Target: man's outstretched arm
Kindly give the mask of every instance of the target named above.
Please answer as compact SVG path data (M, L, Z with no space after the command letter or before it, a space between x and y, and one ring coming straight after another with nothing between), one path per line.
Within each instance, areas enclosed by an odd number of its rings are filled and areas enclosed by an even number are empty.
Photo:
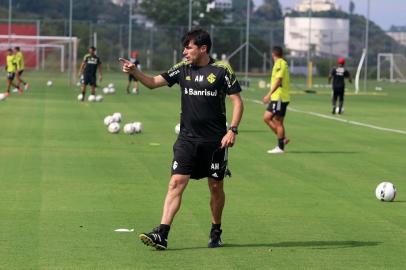
M154 77L146 75L146 74L141 71L132 63L128 60L121 58L119 59L122 64L122 71L124 72L132 75L144 85L150 89L152 89L168 85L168 82L160 75L154 76Z

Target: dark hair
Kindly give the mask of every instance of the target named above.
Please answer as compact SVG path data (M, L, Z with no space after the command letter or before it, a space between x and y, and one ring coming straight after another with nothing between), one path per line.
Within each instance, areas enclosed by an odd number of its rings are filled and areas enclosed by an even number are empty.
M94 46L90 46L89 49L93 49L91 50L96 51L96 48Z
M282 47L278 46L274 46L272 49L272 53L273 53L278 57L282 57L283 55L283 51Z
M7 50L8 52L12 52L12 48L8 48Z
M208 46L207 47L207 53L209 53L211 48L212 44L210 36L208 32L200 28L196 28L191 30L184 34L182 38L182 43L185 48L189 43L189 42L193 40L194 44L200 47L204 45Z
M18 46L14 47L16 49L14 50L20 51L20 47Z

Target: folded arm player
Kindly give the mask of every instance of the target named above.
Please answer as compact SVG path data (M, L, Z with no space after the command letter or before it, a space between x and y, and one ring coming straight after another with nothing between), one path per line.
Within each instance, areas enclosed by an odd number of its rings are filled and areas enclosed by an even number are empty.
M181 204L182 195L190 179L208 178L208 184L211 195L210 204L212 216L212 226L209 238L209 247L218 247L222 246L221 237L221 223L222 213L225 201L225 195L223 187L223 180L227 172L227 149L234 144L243 111L243 104L240 94L241 88L231 67L223 62L216 62L209 56L211 41L209 34L201 28L187 32L183 37L182 42L184 47L183 54L185 60L177 64L167 71L160 75L152 77L145 74L136 68L130 61L121 58L123 71L133 75L143 84L151 89L163 86L179 84L181 92L181 128L179 136L173 147L174 153L172 164L172 174L164 203L162 217L160 225L149 233L140 234L141 241L145 244L160 249L167 249L167 239L171 224ZM233 112L231 127L227 130L226 123L225 96L228 95L233 105Z

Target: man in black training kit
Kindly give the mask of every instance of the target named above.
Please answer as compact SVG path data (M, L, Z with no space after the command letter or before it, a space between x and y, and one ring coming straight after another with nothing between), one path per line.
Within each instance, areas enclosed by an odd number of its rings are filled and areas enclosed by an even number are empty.
M332 110L332 114L337 114L335 113L342 114L343 112L343 108L345 89L345 78L349 78L348 79L351 84L352 80L352 79L351 75L348 70L344 67L345 63L345 59L343 58L338 58L338 66L333 69L330 74L328 78L328 83L331 83L331 80L333 80L332 89L333 87L332 106L333 106ZM337 109L336 104L337 106L337 99L339 99L339 103L338 110L335 109Z
M95 54L97 49L93 46L92 46L88 48L88 54L85 55L79 70L79 76L83 75L82 90L82 101L86 100L85 99L86 91L86 86L89 85L91 86L91 95L95 95L96 93L96 89L95 89L97 85L96 74L98 68L99 72L99 80L101 83L102 79L102 64L99 57Z
M128 81L126 90L128 95L129 93L130 95L130 90L131 82L134 81L133 93L136 94L140 93L139 92L138 81L133 75L129 74L128 77ZM137 59L138 53L139 52L135 51L131 53L131 56L130 61L134 64L136 68L140 70L141 68L141 66L139 60Z
M238 132L237 128L240 122L243 111L243 104L240 94L241 88L231 67L227 63L214 61L209 55L211 44L210 36L204 29L195 29L186 33L182 39L184 61L180 62L164 73L151 78L135 68L134 64L127 60L121 59L123 66L123 71L133 75L143 84L150 89L168 85L170 87L177 83L180 85L181 95L181 126L179 136L173 147L174 156L172 164L172 174L169 184L164 204L162 217L160 225L149 233L144 233L139 236L141 241L146 245L154 247L159 250L167 249L167 239L171 224L181 204L182 195L188 183L190 178L195 179L208 178L208 185L211 195L210 203L212 218L212 225L210 233L208 247L213 248L222 246L221 235L221 221L222 213L225 202L225 194L223 188L223 178L229 172L227 168L227 148L233 146ZM230 127L227 131L226 123L225 96L228 95L233 105L233 113Z

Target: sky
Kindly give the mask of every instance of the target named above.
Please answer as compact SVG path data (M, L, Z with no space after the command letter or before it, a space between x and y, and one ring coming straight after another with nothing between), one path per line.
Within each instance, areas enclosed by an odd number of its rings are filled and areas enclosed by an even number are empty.
M380 26L384 30L388 30L391 25L402 26L406 26L406 0L370 0L370 19ZM360 14L366 16L367 10L367 0L354 0L355 6L355 13ZM294 7L295 4L302 0L279 0L283 8L288 7ZM343 10L348 12L349 2L351 0L336 0ZM263 0L254 0L256 5L260 5Z

